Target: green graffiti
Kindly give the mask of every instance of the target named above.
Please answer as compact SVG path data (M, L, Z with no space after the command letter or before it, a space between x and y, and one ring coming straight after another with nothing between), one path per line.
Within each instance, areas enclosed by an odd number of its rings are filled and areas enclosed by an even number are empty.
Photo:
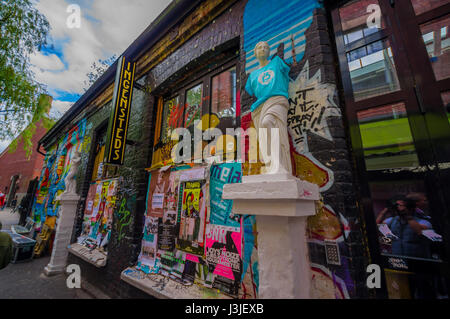
M119 220L117 225L118 231L118 241L120 242L125 235L126 235L125 228L126 227L130 225L131 221L131 214L129 210L127 208L127 199L123 198L117 215L118 215Z

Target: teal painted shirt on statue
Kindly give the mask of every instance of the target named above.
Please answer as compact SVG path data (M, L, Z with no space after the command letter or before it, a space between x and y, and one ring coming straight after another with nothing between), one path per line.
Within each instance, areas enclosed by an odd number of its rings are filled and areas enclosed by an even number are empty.
M275 96L285 96L288 100L289 78L289 73L290 69L280 57L275 56L267 65L251 73L247 81L245 89L251 96L256 95L257 100L251 107L251 111L253 112L269 98Z

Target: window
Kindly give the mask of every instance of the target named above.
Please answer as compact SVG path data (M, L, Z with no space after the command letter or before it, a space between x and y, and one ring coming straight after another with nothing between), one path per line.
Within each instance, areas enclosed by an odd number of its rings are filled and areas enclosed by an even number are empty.
M171 139L172 132L177 128L188 128L191 134L192 142L194 138L194 125L196 121L201 121L203 131L209 128L218 128L225 134L227 128L235 128L239 126L237 103L237 68L234 62L223 65L218 69L196 80L164 97L157 117L160 121L160 133L155 135L155 148L153 154L152 166L170 162L171 156L171 150L175 143ZM209 142L203 141L203 149ZM192 149L192 157L194 153L194 149Z
M420 25L423 40L426 47L436 80L441 80L450 77L450 36L449 32L450 20L450 15L447 15L439 19Z

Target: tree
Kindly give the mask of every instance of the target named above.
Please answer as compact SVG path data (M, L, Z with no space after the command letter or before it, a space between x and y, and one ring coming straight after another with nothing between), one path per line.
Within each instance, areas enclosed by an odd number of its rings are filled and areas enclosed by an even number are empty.
M41 97L46 91L44 86L34 80L34 75L30 68L30 55L47 44L46 40L50 27L47 20L34 6L30 0L0 0L0 139L12 139L22 132L21 136L24 140L24 146L28 156L32 152L31 138L34 132L35 123L41 120L45 128L50 128L53 122L48 118L46 113L48 106L45 98Z
M88 73L86 75L88 79L84 81L84 90L85 92L95 83L97 79L101 77L106 70L114 63L117 58L115 54L109 58L104 60L100 59L99 58L98 62L94 62L91 66L91 71Z

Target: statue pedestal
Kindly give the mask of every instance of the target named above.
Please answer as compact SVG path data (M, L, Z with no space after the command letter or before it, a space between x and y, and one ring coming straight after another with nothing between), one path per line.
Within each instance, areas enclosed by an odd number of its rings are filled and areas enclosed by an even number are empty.
M306 229L307 217L315 214L315 201L319 200L319 190L317 186L286 174L278 175L267 174L244 177L242 184L228 184L224 186L223 199L233 199L233 212L237 214L256 215L258 237L259 283L259 297L263 299L290 299L294 298L301 299L309 299L311 278L307 244L306 239Z
M59 214L60 214L58 221L54 243L50 262L44 269L44 273L48 276L59 274L64 272L67 265L68 247L70 244L76 212L80 196L73 194L62 194L59 199L61 205Z

